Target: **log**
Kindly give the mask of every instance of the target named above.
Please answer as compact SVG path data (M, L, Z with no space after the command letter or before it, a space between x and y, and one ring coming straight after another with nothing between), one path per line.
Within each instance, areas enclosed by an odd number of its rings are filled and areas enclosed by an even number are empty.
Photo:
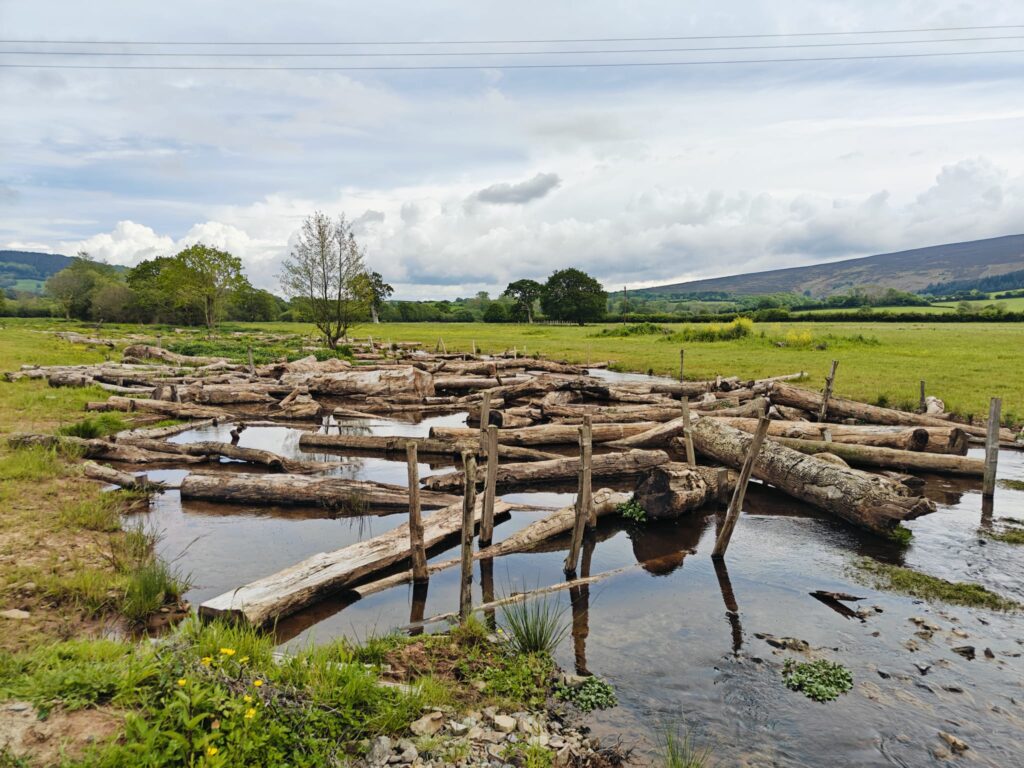
M12 435L9 439L9 444L13 447L33 445L59 449L86 458L137 464L166 463L199 463L205 461L204 457L183 456L171 453L155 452L129 444L115 443L100 439L86 439L69 436L41 435L22 435Z
M935 453L965 455L968 447L968 436L956 426L932 427L907 427L903 426L823 424L808 422L792 422L774 420L769 427L768 437L782 437L807 440L822 440L822 429L827 429L833 442L916 451L925 451ZM756 427L756 419L722 418L723 423L752 433Z
M480 455L484 455L479 442L479 431L471 430L478 436L474 439L465 439L456 441L432 438L396 436L305 433L299 437L299 448L306 450L316 449L337 452L349 450L383 454L405 453L407 444L415 444L420 454L459 456L466 450L475 450ZM557 454L517 446L499 445L498 454L499 458L514 459L521 461L538 461L559 458Z
M656 425L649 430L621 439L606 443L608 447L623 449L638 448L666 448L672 439L684 433L694 417L690 415L676 417L671 421Z
M935 503L925 498L910 495L907 489L887 478L856 473L818 460L772 441L763 444L754 463L753 476L791 495L838 516L855 525L880 534L888 534L902 522L935 511ZM740 468L753 436L714 419L701 418L690 429L697 450L733 468Z
M411 555L409 527L407 522L379 536L327 553L317 554L277 573L225 593L200 604L199 615L208 618L221 616L228 617L259 627L306 607L324 595L343 589L372 574L408 559ZM423 522L425 547L432 548L461 529L463 503L459 500L429 516ZM515 507L498 500L495 513L503 513ZM477 521L481 513L481 504L475 510Z
M180 445L185 454L194 456L219 457L268 467L274 471L287 472L316 472L336 468L339 464L332 462L307 462L282 456L266 450L243 447L230 443L215 441L200 441Z
M137 439L152 439L157 440L213 425L214 419L205 419L194 421L188 421L181 424L158 427L124 430L113 435L114 442L125 442L129 443Z
M336 396L352 396L356 395L386 397L397 395L414 395L419 398L434 396L433 377L428 373L412 366L394 366L367 370L362 368L310 376L293 381L288 374L282 377L282 382L300 384L305 383L313 394Z
M181 483L181 497L258 506L300 506L323 507L353 515L367 514L367 510L386 513L409 509L409 490L403 486L333 477L315 478L297 475L207 474L193 473L186 476ZM458 498L448 494L420 491L420 501L423 508L438 508L454 503Z
M497 476L498 489L510 489L548 482L561 481L577 477L581 459L577 456L539 462L505 464L498 467ZM625 452L596 455L592 457L592 478L627 477L642 474L651 468L669 462L669 455L663 451L634 450ZM433 490L453 491L460 488L463 482L461 471L427 477L423 482L424 487ZM477 482L483 481L482 469L478 469Z
M87 460L83 465L83 471L86 477L126 489L146 492L166 490L167 486L160 482L150 482L145 475L138 476Z
M157 359L181 365L194 366L201 366L229 362L223 357L210 357L181 355L162 348L143 344L136 344L124 348L123 353L124 358L149 359Z
M877 424L944 427L957 426L969 434L981 437L986 435L986 427L961 424L931 416L875 406L833 396L829 398L828 411L835 419L850 418L860 421ZM775 383L771 385L770 398L773 402L817 413L820 408L822 398L821 394L782 383ZM1006 429L1000 429L1000 440L1010 442L1014 439L1013 433Z
M448 392L457 391L461 392L486 390L509 385L525 384L535 377L520 375L504 376L499 379L491 377L469 376L442 376L434 375L434 382L435 389Z
M984 470L984 461L980 459L864 445L844 443L834 440L830 442L780 437L770 437L774 441L805 454L814 455L828 453L838 457L853 466L912 472L922 472L977 477L982 477Z
M723 484L719 468L703 467L691 467L687 464L670 462L653 469L638 487L634 498L644 509L648 517L653 519L676 518L701 508L708 503L716 501L723 495L732 494L736 480L736 472L726 472Z
M498 435L499 444L524 445L575 445L578 440L578 428L570 425L556 425L552 424L499 430ZM609 442L642 433L658 425L649 421L625 424L594 424L593 429L593 442L598 443ZM478 435L479 431L471 428L431 427L430 437L455 441L471 439Z
M141 411L161 414L171 418L190 419L209 419L228 420L232 417L227 411L194 404L178 403L160 400L112 396L98 408L92 408L92 403L87 406L87 410L113 410L127 412Z

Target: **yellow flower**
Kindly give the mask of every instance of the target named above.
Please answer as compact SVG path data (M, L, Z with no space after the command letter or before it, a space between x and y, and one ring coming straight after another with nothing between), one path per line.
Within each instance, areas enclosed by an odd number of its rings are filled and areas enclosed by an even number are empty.
M235 649L229 648L220 648L220 654L227 656L232 656L236 653Z
M256 713L256 708L248 708L244 714L245 719L251 719L255 717Z
M206 751L206 755L211 757L217 754L219 750L216 746L212 746L212 745L207 747Z
M263 685L263 681L258 679L253 682L254 687L260 687Z
M251 695L247 694L243 696L243 701L246 703L250 703L253 701L253 697Z
M185 687L187 684L187 679L185 678L180 678L177 682L178 686L181 687Z
M248 656L244 656L239 659L240 663L244 663L248 661L249 659L249 657Z
M205 666L209 666L212 662L212 657L208 656L201 658L201 663Z

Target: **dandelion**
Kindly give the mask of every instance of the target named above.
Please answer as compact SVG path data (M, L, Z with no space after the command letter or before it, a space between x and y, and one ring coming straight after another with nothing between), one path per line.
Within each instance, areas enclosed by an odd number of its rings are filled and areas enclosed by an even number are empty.
M211 745L206 748L206 754L208 757L212 757L216 755L220 750L215 746Z
M187 679L185 678L180 678L177 682L178 686L181 687L185 687L187 684Z
M210 666L213 660L211 656L206 656L201 659L201 663L205 666Z
M258 679L253 681L253 685L258 688L262 686L263 685L263 681Z
M256 709L251 707L246 710L244 715L245 719L253 719L256 714Z
M249 694L245 694L243 697L243 701L246 703L250 703L253 701L253 697Z
M232 648L220 648L220 654L229 657L235 655L236 650Z

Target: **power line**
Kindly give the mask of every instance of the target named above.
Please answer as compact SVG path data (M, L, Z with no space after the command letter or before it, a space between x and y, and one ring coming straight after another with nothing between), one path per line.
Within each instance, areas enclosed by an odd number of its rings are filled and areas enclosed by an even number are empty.
M344 52L317 53L301 52L270 53L256 52L173 52L79 51L14 51L0 50L0 55L29 55L95 57L253 57L280 58L321 58L334 57L341 58L384 57L506 56L541 55L604 54L690 52L707 52L792 49L935 44L962 42L979 42L1024 39L1024 35L943 38L924 40L856 41L825 43L802 43L775 45L609 49L526 51L508 51Z
M90 70L149 70L172 71L409 71L498 69L507 70L530 69L670 67L714 65L797 63L815 63L837 61L857 61L891 59L903 59L1024 53L1024 49L1003 49L980 51L959 51L831 57L811 57L758 59L704 60L658 62L587 62L565 63L432 65L342 66L264 66L152 65L102 65L11 63L0 63L0 68Z
M391 41L183 41L63 40L29 39L2 39L0 44L125 45L152 46L224 45L236 46L253 45L281 46L390 45L470 45L627 42L685 41L692 40L737 39L858 35L876 35L906 33L926 33L1012 29L1024 28L1024 24L890 29L876 30L741 34L737 35L708 35L588 38L518 39Z

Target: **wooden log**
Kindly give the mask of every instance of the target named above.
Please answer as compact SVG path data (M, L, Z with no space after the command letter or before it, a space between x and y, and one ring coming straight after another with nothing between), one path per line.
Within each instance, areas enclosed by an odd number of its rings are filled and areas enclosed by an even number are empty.
M83 471L86 477L126 489L147 492L164 490L167 486L160 482L150 482L144 474L138 476L87 460L83 465Z
M934 427L908 427L904 426L823 424L808 422L794 422L773 420L769 428L769 436L809 440L822 440L822 430L827 429L833 442L914 451L963 455L967 453L968 441L967 434L956 426ZM751 433L758 423L752 419L722 418L721 422Z
M984 462L979 459L957 456L904 450L868 445L845 443L834 440L830 442L780 437L770 437L774 441L805 454L814 455L829 453L840 458L852 466L905 471L980 477L984 471Z
M672 439L684 433L691 423L691 415L687 412L686 416L680 416L671 421L656 425L647 431L607 443L608 447L623 449L638 448L666 448Z
M712 558L722 558L725 554L737 521L741 512L746 491L754 465L766 436L769 423L767 416L762 416L759 420L758 426L747 449L747 454L744 459L722 527L718 534L712 554ZM836 368L833 364L833 373Z
M356 395L386 397L397 395L414 395L419 398L434 396L433 377L428 373L412 366L392 366L372 369L357 368L350 370L310 376L304 382L300 379L293 382L286 376L281 379L290 383L305 383L313 394L336 396L352 396Z
M986 439L983 480L983 497L991 498L995 491L1000 435L1001 398L995 397L990 399L990 406Z
M227 358L221 357L187 356L175 353L159 347L142 344L136 344L124 348L123 353L124 358L149 359L156 359L187 366L200 366L227 362Z
M905 520L935 511L935 503L925 498L911 496L903 486L883 477L868 477L823 462L769 440L762 445L753 466L753 475L787 493L840 517L857 526L882 534L887 534ZM731 467L741 467L753 436L713 419L701 418L690 428L697 450Z
M303 433L299 439L300 448L305 450L316 449L337 452L349 450L383 454L404 453L407 445L415 443L420 454L459 456L466 450L477 450L481 456L478 434L475 430L466 430L473 433L477 437L458 440L401 436L361 435L335 434L331 435L314 432ZM524 461L537 461L558 458L557 454L516 446L499 444L497 455L502 458Z
M300 506L323 507L356 515L374 511L388 513L409 507L409 493L407 488L396 485L331 477L315 478L300 475L194 474L185 477L181 483L181 497L258 506ZM442 507L454 503L458 498L448 494L420 491L421 505L427 508Z
M548 461L499 465L497 472L497 482L499 490L520 488L534 484L570 479L577 476L580 464L580 457L566 457ZM592 477L627 477L642 474L649 469L669 461L668 453L658 450L634 450L622 452L597 455L592 458ZM458 490L463 483L461 471L427 477L423 483L426 488L433 490ZM478 473L477 482L482 479Z
M524 445L567 445L576 443L578 439L578 430L575 426L565 425L539 425L498 431L499 444ZM638 422L627 424L594 424L592 440L596 443L602 443L620 439L644 432L658 425L648 422ZM478 434L477 430L466 428L442 427L432 427L429 434L431 438L455 441L468 439L472 439Z
M138 398L131 398L112 396L106 401L104 410L114 410L126 412L140 411L163 414L167 417L185 419L206 419L230 420L231 416L227 411L194 404L178 403L159 400Z
M123 442L130 443L134 440L148 439L159 440L186 432L207 427L214 424L214 419L201 419L203 420L187 421L181 424L158 427L124 430L115 434L113 438L115 442Z
M115 443L100 439L86 439L68 436L40 435L26 435L20 434L11 436L8 441L13 447L35 445L58 449L85 458L136 464L169 463L199 463L205 461L204 457L186 456L163 452L156 452L129 444Z
M186 454L195 456L218 457L264 466L276 471L287 472L315 472L335 468L339 465L332 462L308 462L285 457L266 450L243 447L236 444L217 441L199 441L180 445Z
M673 402L657 405L623 405L611 406L593 403L557 404L542 404L541 409L543 417L564 424L581 424L584 414L590 414L593 423L667 422L680 416L680 402ZM757 413L760 405L766 402L763 398L756 398L734 406L690 406L695 412L715 416L749 416ZM717 399L715 403L729 403Z
M202 603L199 608L200 616L210 618L220 616L230 617L257 627L263 626L311 604L325 595L346 588L371 575L408 559L411 555L408 525L402 524L386 533L332 552L318 554L276 573L230 591ZM424 544L429 550L461 529L463 503L459 500L424 519ZM495 512L503 513L515 508L499 500ZM479 504L475 514L480 514Z
M444 376L434 375L434 388L439 391L454 392L477 391L528 383L534 377L522 375L503 376L501 379L475 376Z
M686 464L671 462L652 469L637 489L634 498L644 509L650 519L676 518L694 511L732 492L736 481L736 474L726 471L723 475L718 468L704 467L692 467Z
M930 416L870 405L842 398L832 397L829 402L829 413L835 418L850 418L867 423L912 426L932 426L941 427L957 426L969 434L984 437L987 430L983 427L956 423ZM773 402L813 412L819 411L821 404L821 394L783 383L774 383L771 387L770 398ZM1012 442L1014 436L1010 430L1002 429L1000 433L1000 440Z

